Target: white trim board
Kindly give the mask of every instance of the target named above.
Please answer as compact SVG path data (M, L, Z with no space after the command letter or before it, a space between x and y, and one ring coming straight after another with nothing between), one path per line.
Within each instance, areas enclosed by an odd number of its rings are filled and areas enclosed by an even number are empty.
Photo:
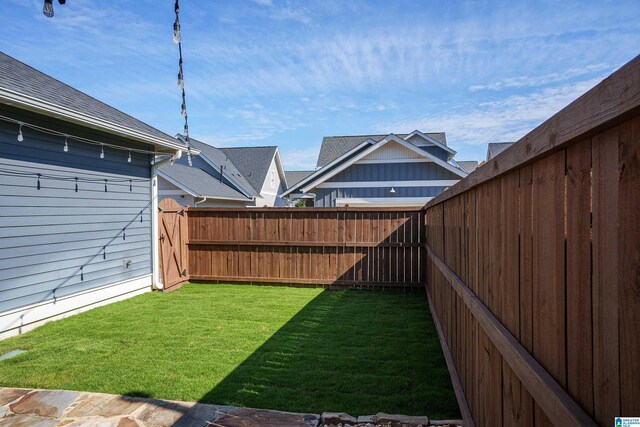
M419 154L425 158L431 159L436 164L446 169L463 178L467 176L467 173L423 150L393 134L391 134L387 137L356 155L351 159L323 176L307 184L300 189L304 192L308 192L319 184L334 176L352 165L372 152L382 147L389 142L394 141Z
M342 207L347 204L353 207L358 205L375 206L421 206L429 202L434 197L386 197L382 198L336 198L336 207Z
M151 291L151 274L88 290L71 295L30 305L6 312L0 313L0 340L24 333L50 321L57 320L95 308Z
M418 130L415 130L412 132L403 139L407 141L414 136L419 136L430 144L424 144L427 146L436 146L448 152L452 155L456 155L456 151L447 146L443 144L431 137ZM417 144L414 145L418 146Z
M410 158L406 159L361 159L353 164L381 164L404 163L419 163L423 162L428 163L433 163L433 161L429 159L423 158Z
M335 182L324 182L319 184L314 188L370 188L393 187L447 187L455 185L460 180L415 180L413 181L371 181Z

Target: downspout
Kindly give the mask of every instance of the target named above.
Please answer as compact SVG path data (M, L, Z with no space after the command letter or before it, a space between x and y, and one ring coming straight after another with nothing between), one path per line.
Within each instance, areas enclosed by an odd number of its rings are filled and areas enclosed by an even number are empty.
M160 270L160 262L158 228L158 188L157 171L159 167L170 162L174 162L180 159L182 155L182 151L178 151L170 157L166 159L156 162L152 165L151 190L152 233L152 285L154 289L161 290L164 288L161 277Z
M208 198L206 197L202 197L202 200L198 201L197 200L194 204L195 207L197 207L199 203L201 203L205 202Z

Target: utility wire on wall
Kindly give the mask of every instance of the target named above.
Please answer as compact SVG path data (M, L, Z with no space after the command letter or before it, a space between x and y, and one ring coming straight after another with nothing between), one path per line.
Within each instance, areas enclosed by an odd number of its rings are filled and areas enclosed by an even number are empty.
M187 155L189 166L193 165L192 164L191 147L189 134L188 117L186 101L186 95L184 81L183 59L182 48L182 40L180 26L179 13L180 9L179 4L179 0L176 0L174 8L175 14L175 20L173 26L173 41L178 44L179 52L179 58L178 87L181 91L182 101L181 110L181 114L184 118L184 129L183 134L188 147L188 151Z

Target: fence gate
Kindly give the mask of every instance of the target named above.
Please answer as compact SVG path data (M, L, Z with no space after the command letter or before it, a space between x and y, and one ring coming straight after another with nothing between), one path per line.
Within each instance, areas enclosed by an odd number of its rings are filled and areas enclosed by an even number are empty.
M187 271L188 262L186 241L187 229L187 223L186 214L184 208L172 199L164 199L159 204L158 222L159 226L158 232L162 277L165 291L172 291L178 288L188 280Z

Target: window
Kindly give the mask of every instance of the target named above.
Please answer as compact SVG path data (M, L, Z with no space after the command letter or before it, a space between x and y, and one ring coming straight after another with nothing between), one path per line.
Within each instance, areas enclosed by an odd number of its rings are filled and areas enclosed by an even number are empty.
M271 188L274 189L275 187L275 173L272 169L271 171Z

